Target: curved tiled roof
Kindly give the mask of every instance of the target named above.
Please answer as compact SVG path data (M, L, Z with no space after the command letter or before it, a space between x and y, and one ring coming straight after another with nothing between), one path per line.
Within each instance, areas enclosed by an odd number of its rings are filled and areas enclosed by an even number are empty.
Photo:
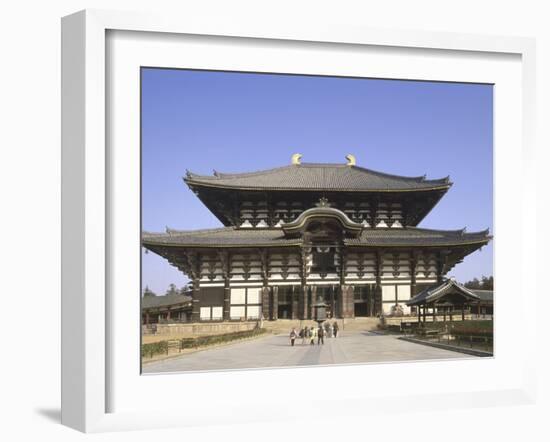
M214 172L214 175L199 175L188 171L184 180L190 186L200 186L254 190L258 189L273 190L301 190L324 191L405 191L443 189L447 189L452 185L448 177L440 179L428 180L424 176L414 177L406 177L384 173L353 165L321 163L301 163L256 172L231 174Z
M472 300L480 300L479 296L471 290L466 288L461 284L452 279L448 279L439 284L428 288L422 291L406 302L407 305L422 305L426 303L434 302L447 294L447 293L456 292L460 293L463 297Z
M489 302L493 302L493 290L492 290L491 290L469 289L473 292L479 297L481 301Z
M350 233L357 235L362 231L364 225L352 221L345 213L338 209L326 206L320 206L312 208L303 211L294 221L282 224L282 228L285 234L299 233L302 228L312 219L321 218L333 218L338 220L343 228Z
M359 239L351 239L347 241L349 245L391 246L404 245L402 246L426 245L441 246L488 242L492 237L488 235L489 230L467 233L465 229L455 230L440 230L412 227L404 228L370 228L364 229Z
M142 243L145 247L154 246L219 247L273 246L298 245L302 243L300 238L295 239L286 237L283 230L279 228L249 228L224 227L220 228L189 231L167 229L167 233L154 233L142 232ZM487 230L479 232L466 233L464 229L458 230L439 230L409 227L405 228L365 228L357 238L349 238L345 240L346 244L352 246L379 246L383 247L402 246L444 246L448 245L485 244L491 239Z
M152 296L143 296L141 299L141 309L150 308L154 308L163 307L180 304L189 303L192 301L191 296L178 294L176 295Z
M282 229L253 228L251 229L237 228L232 226L219 228L187 231L183 230L179 230L167 229L166 233L154 233L144 232L142 235L142 242L144 246L156 244L157 245L178 245L194 247L207 246L255 246L259 245L274 246L289 244L299 244L300 240L286 238Z

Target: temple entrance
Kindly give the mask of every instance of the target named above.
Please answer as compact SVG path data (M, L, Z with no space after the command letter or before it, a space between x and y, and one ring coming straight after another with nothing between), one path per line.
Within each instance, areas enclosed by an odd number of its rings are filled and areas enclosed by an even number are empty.
M325 311L327 319L336 317L340 317L340 313L338 303L340 288L338 285L318 285L309 287L309 301L310 311L309 318L313 318L313 306L319 303L323 303L327 306Z
M373 312L374 302L374 285L369 284L367 285L358 285L354 287L354 317L365 317L374 316Z

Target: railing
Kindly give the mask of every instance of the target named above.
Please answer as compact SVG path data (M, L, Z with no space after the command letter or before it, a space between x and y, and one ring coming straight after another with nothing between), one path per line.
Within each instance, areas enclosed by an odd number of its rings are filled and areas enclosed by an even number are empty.
M493 337L489 336L455 333L431 329L420 329L405 334L416 339L432 343L444 344L453 347L476 350L492 353L493 351Z
M483 320L491 320L493 319L493 315L491 314L472 314L472 319Z

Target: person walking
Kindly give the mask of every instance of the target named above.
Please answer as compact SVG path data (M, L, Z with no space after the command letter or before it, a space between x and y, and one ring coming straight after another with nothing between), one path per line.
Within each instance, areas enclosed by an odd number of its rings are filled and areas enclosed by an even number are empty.
M315 327L311 327L310 330L310 345L314 345L315 343L316 331Z
M325 333L323 334L327 337L330 337L330 330L331 326L329 321L328 321L323 324Z
M302 329L300 333L302 340L301 344L304 345L305 342L308 337L308 330L307 326L303 328Z
M290 333L290 338L291 346L294 346L296 337L297 337L297 333L295 328L292 328L291 332Z
M334 320L333 327L333 333L335 338L337 337L339 328L338 325L339 324L335 321Z
M320 324L318 331L318 345L323 344L324 346L324 338L325 332L322 326Z

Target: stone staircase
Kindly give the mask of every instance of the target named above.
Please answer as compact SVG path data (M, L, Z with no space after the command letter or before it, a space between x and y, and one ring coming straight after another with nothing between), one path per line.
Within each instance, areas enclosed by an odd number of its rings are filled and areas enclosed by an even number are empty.
M365 331L376 330L380 322L379 318L373 317L359 317L355 318L349 318L342 320L344 322L343 326L343 330L354 331Z
M263 327L275 334L288 334L293 327L299 330L303 327L307 326L310 327L318 324L314 321L310 320L298 320L281 319L274 321L263 321ZM359 331L376 330L379 323L379 319L370 317L360 317L358 318L335 319L339 326L340 331ZM335 321L331 319L330 322L332 323Z

